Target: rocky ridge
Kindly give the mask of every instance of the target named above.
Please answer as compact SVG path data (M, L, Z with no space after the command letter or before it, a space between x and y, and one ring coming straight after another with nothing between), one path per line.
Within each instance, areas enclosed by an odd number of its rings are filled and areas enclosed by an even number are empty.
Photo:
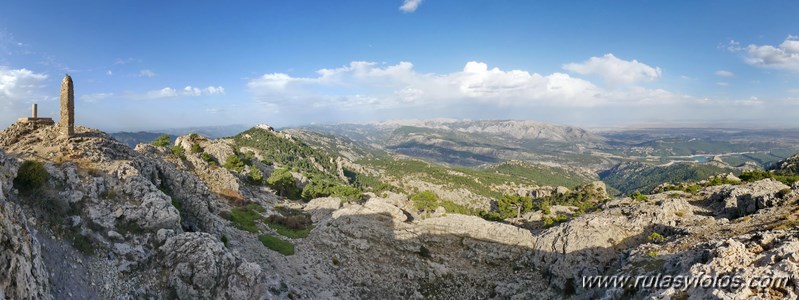
M0 257L16 263L0 280L1 296L12 298L49 298L58 294L87 299L128 298L232 299L317 298L485 298L508 299L539 298L596 298L739 297L796 297L799 293L795 277L786 288L700 289L679 290L586 288L579 284L583 276L625 274L737 274L742 276L796 274L797 221L799 213L797 189L769 179L746 184L707 187L695 193L667 192L648 196L647 200L622 198L602 203L601 209L546 228L531 230L438 209L432 214L419 214L405 195L393 193L368 194L363 201L343 201L337 198L318 198L306 203L280 199L269 188L247 185L237 173L213 165L189 150L203 137L180 136L176 143L186 151L185 160L166 148L140 144L134 151L99 131L78 127L75 138L61 138L50 128L30 129L15 125L1 133L0 174ZM288 209L309 215L314 225L305 238L285 238L264 222L255 222L256 233L243 230L227 219L233 210L254 204L264 209L252 211L257 219L278 215ZM21 160L40 161L50 176L37 198L26 194L14 183ZM287 256L265 248L259 237L268 233L294 245L295 253ZM201 145L219 161L234 152L224 140L205 140ZM68 259L70 268L62 268L54 258ZM48 217L45 207L62 213ZM88 241L96 247L87 249L80 241ZM235 189L236 195L224 194L225 188ZM79 272L87 280L72 280ZM60 252L64 245L73 250Z

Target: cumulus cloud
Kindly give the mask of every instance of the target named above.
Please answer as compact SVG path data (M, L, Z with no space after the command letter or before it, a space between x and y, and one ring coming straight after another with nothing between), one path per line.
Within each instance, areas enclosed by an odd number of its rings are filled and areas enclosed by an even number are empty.
M338 109L390 109L433 105L463 108L479 106L504 107L529 107L544 106L589 107L608 104L665 103L684 100L682 96L663 90L654 90L637 87L630 87L609 91L601 88L589 81L561 73L543 75L522 70L502 70L496 67L491 68L485 63L472 61L466 63L462 70L443 74L416 73L411 62L403 62L393 65L383 65L372 62L357 61L338 68L317 70L316 76L296 77L283 73L270 73L250 80L247 85L250 90L260 102L279 106L283 105L309 108L334 107Z
M403 4L399 7L400 10L406 13L408 13L415 12L419 5L421 4L422 0L404 0Z
M735 75L733 72L724 70L719 70L715 72L715 75L722 77L734 77Z
M795 71L799 72L799 37L790 35L778 46L766 45L759 45L751 44L744 48L731 49L745 52L745 61L749 64L757 67Z
M154 72L148 69L143 69L145 70L141 70L138 74L139 77L147 77L149 78L157 76L158 75Z
M190 97L214 95L221 95L225 93L224 87L220 86L210 86L205 88L201 88L190 86L185 86L184 88L179 90L171 87L166 87L161 89L149 91L143 94L132 94L128 95L128 98L142 100L148 100L182 97Z
M49 77L45 74L37 73L27 69L11 69L0 66L0 104L13 104L13 103L39 97L38 92L44 86L44 82Z
M658 67L652 67L636 60L628 61L620 59L610 53L600 57L592 57L588 60L582 63L571 63L561 66L567 71L583 75L596 75L600 77L608 83L616 85L619 84L629 84L642 81L651 81L657 79L661 76L661 69Z

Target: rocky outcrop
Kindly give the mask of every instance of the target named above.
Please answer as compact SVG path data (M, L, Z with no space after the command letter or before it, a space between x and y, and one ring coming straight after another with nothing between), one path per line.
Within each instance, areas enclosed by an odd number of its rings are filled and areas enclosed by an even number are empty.
M160 260L168 277L167 284L178 299L254 299L266 292L262 290L258 279L262 269L256 264L247 262L229 252L223 244L207 233L184 233L168 238L160 250Z
M791 189L787 185L771 179L766 179L759 181L742 185L727 186L712 195L710 199L716 202L715 206L721 213L720 215L730 219L736 218L754 213L758 210L770 207L778 206L783 203L784 198L778 195L782 190Z
M661 266L647 270L642 268L629 268L636 264L630 263L621 274L652 275L665 274L703 280L707 286L668 287L661 289L656 289L640 287L632 290L637 298L672 299L676 298L701 299L797 299L799 295L799 279L795 278L799 271L799 231L791 231L762 232L747 234L732 238L724 238L698 244L683 252L656 258L649 258L650 263L636 263L640 265ZM606 293L616 298L625 292L618 290L611 290ZM721 286L726 282L727 286Z
M18 167L15 160L7 157L0 150L0 299L52 299L48 273L41 257L40 245L31 229L23 212L16 204L7 201L6 194L10 189L11 183Z
M226 158L234 154L232 140L210 140L201 136L196 136L189 135L178 137L175 144L183 148L185 153L186 161L186 169L189 170L202 180L213 192L230 197L237 198L241 198L241 188L242 184L239 178L230 171L219 166L225 163ZM153 157L158 157L158 151L150 145L141 144L136 147L136 151L142 153L149 153ZM212 164L202 159L201 153L207 153L211 156L214 163ZM192 153L192 145L197 143L203 152L199 153Z

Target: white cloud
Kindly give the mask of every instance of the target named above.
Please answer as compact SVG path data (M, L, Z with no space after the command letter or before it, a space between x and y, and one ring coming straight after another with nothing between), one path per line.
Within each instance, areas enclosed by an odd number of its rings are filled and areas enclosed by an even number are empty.
M715 75L722 77L734 77L735 75L733 72L724 70L719 70L715 72Z
M742 51L745 51L745 61L749 64L757 67L795 71L799 72L799 37L790 35L778 46L766 45L757 45L751 44L744 48L738 48Z
M332 69L320 69L315 77L294 77L284 73L270 73L249 81L247 86L260 102L272 105L294 105L307 108L334 107L340 109L387 109L402 108L415 105L437 105L454 107L468 107L476 105L486 105L494 107L510 107L560 106L583 107L622 103L668 103L676 101L685 101L684 97L662 90L653 90L637 87L624 88L612 91L605 90L584 79L575 78L563 73L554 73L546 75L520 70L505 71L498 68L490 68L487 64L473 61L465 64L462 70L444 74L429 74L417 73L410 62L401 62L395 65L382 65L371 62L353 62L348 65Z
M111 70L107 70L106 74L109 76L113 75L113 72Z
M399 7L400 10L406 13L408 13L415 12L419 5L421 4L422 0L404 0L403 4Z
M12 104L16 102L28 100L34 100L39 97L38 92L44 86L44 82L49 75L37 73L26 69L10 69L0 66L0 104Z
M192 87L190 86L186 86L183 90L183 94L189 96L199 96L203 93L202 92L199 88Z
M140 77L147 77L149 78L157 76L158 75L154 72L148 69L143 69L145 70L141 70L138 75Z
M146 93L144 98L147 99L154 99L167 98L176 97L179 95L177 90L174 89L170 87L165 87L165 88L158 90L150 91Z
M224 87L220 86L214 87L215 86L210 86L206 88L205 87L204 91L206 94L211 95L221 95L225 94L225 90Z
M87 102L97 102L108 98L113 96L115 94L111 93L95 93L93 94L87 94L81 95L79 99L80 99Z
M223 86L211 86L204 88L200 88L191 86L187 86L180 90L171 87L167 87L157 90L150 91L144 94L129 94L128 98L140 100L149 100L182 97L192 97L214 95L222 95L226 92Z
M588 60L582 63L571 63L563 65L563 69L575 73L585 75L598 75L606 82L612 84L629 84L642 81L651 81L657 79L661 76L661 69L658 67L652 67L636 60L628 61L620 59L610 53L600 57L592 57Z

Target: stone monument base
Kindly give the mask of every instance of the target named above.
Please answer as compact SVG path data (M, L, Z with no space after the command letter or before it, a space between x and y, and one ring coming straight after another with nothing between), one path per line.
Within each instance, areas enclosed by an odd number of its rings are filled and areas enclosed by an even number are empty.
M55 124L52 118L32 118L28 117L30 118L20 118L16 121L19 123L29 123L37 125L53 125Z

